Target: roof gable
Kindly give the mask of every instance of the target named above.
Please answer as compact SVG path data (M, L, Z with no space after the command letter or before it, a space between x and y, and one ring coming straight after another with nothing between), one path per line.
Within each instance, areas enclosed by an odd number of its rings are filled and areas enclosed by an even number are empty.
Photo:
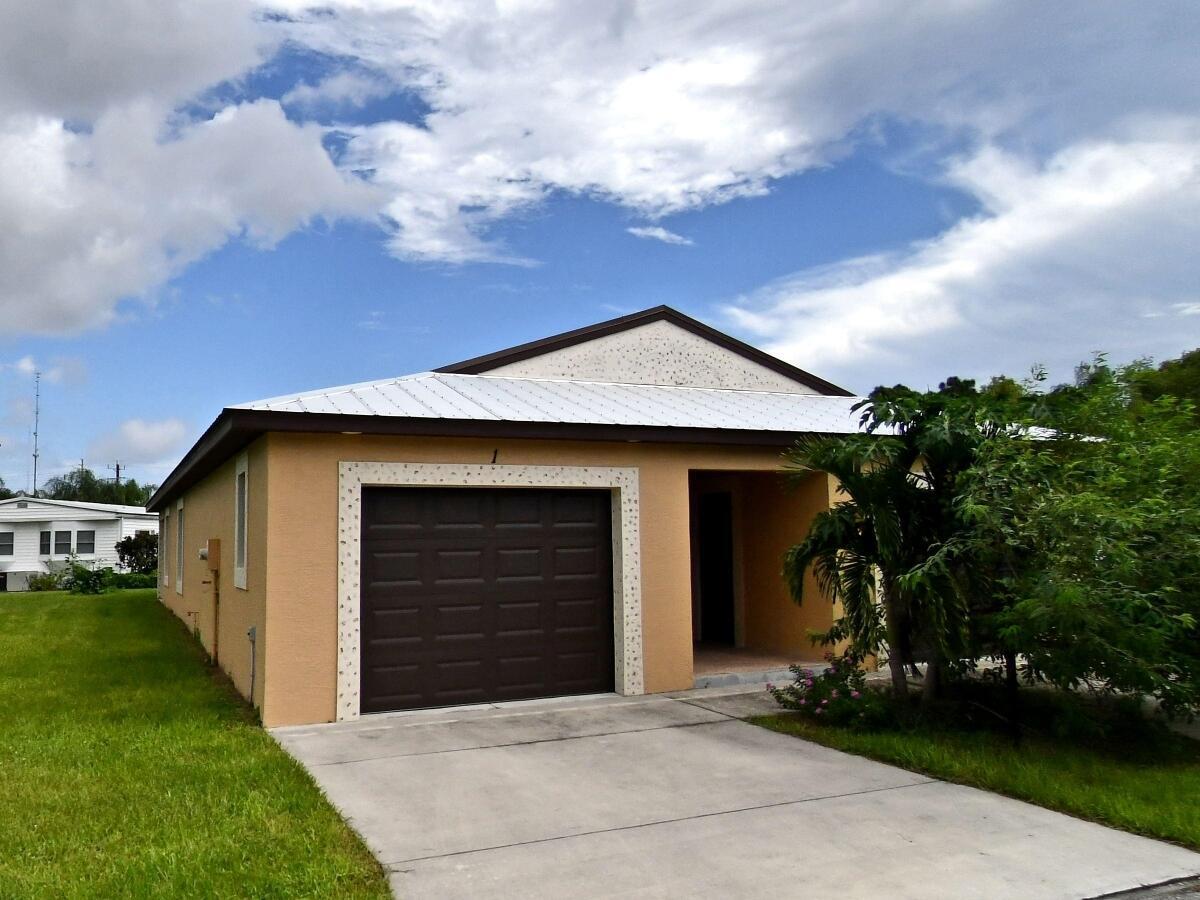
M849 392L663 305L649 310L553 336L441 368L435 371L448 374L485 374L512 377L562 379L633 384L654 384L692 387L820 394L849 396Z

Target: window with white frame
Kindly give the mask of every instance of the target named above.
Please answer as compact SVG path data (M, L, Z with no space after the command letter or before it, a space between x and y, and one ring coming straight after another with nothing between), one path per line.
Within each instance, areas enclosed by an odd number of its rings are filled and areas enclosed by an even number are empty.
M248 492L247 454L238 457L235 469L235 509L234 532L234 586L243 590L247 588L247 556Z
M14 532L0 532L0 556L12 556L14 552Z
M170 522L170 509L163 511L160 524L159 535L159 551L158 562L162 585L169 586L168 547L168 538Z
M40 531L39 540L39 555L44 556L51 556L51 530Z
M82 555L95 553L95 530L81 530L76 532L76 553Z
M179 594L183 593L184 564L185 550L185 522L183 501L181 500L177 503L175 527L176 531L175 552L175 591Z
M70 555L72 551L72 533L69 531L54 531L54 555Z

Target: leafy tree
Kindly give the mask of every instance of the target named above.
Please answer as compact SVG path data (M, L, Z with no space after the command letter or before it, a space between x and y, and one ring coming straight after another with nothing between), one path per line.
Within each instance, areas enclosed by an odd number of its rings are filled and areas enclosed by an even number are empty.
M7 488L3 479L0 477L0 500L12 498L16 496L15 492Z
M1147 368L1131 371L1131 379L1138 401L1152 402L1163 397L1172 397L1191 401L1194 413L1200 417L1200 348L1183 354L1179 359L1167 360L1154 369Z
M1004 433L982 447L961 504L973 549L1002 547L1009 565L995 587L1005 602L992 618L1001 638L1025 657L1027 678L1070 689L1084 685L1157 697L1170 713L1200 709L1200 437L1192 404L1165 395L1149 402L1140 397L1144 365L1110 369L1102 358L1084 369L1074 388L1054 391L1027 422L1042 430Z
M157 486L151 485L140 485L135 479L127 479L118 484L113 480L99 478L93 471L84 466L48 480L39 492L41 496L59 500L145 506Z
M116 542L115 546L121 566L131 572L142 574L151 574L157 571L158 565L158 535L148 532L141 532Z
M935 392L918 392L903 386L876 389L861 405L866 433L841 437L815 436L800 441L787 457L792 467L826 472L836 478L846 501L816 516L807 538L785 555L785 573L795 599L802 602L804 575L811 567L824 591L843 605L844 616L823 639L827 644L848 639L853 655L875 654L886 644L894 693L906 696L905 664L926 661L925 698L937 695L945 666L957 666L980 651L971 631L973 605L986 578L960 509L964 480L984 444L1008 429L1026 403L1025 392L1000 379L979 392L972 381L950 378Z

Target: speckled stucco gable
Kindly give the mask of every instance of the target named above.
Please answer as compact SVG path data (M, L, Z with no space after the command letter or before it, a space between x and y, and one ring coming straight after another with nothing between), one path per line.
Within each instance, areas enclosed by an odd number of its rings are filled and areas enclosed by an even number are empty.
M617 333L604 335L491 369L486 373L493 376L548 378L634 384L646 384L816 394L812 388L665 320L658 320Z

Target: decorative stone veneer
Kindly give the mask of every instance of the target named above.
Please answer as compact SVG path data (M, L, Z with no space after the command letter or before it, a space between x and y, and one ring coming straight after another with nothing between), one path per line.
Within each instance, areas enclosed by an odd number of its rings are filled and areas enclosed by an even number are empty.
M525 487L609 489L612 498L615 688L623 695L644 694L639 518L638 469L634 467L604 467L441 464L343 461L339 463L339 496L337 721L356 719L360 713L361 608L360 581L361 499L363 486Z

